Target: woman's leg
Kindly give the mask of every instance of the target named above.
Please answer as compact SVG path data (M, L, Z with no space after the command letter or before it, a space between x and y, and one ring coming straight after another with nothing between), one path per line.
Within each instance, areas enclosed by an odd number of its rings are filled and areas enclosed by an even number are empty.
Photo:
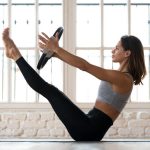
M91 140L98 140L97 137L94 137L95 131L94 133L92 129L93 127L88 116L83 112L75 105L70 101L68 97L67 97L60 91L55 87L49 84L42 79L32 68L24 59L21 55L18 49L15 45L13 41L9 38L9 34L4 32L5 38L3 38L6 50L7 56L15 60L23 75L28 84L30 85L32 89L44 96L44 97L48 99L48 100L52 106L55 112L66 127L71 136L76 140L80 141Z
M49 102L57 115L66 127L71 136L76 140L92 140L93 138L93 133L90 132L92 127L92 125L88 116L82 111L74 104L72 102L67 96L55 87L53 85L49 84L42 79L31 67L24 59L25 58L21 57L16 62L22 73L24 77L27 82L31 87L33 89L37 92L44 96Z

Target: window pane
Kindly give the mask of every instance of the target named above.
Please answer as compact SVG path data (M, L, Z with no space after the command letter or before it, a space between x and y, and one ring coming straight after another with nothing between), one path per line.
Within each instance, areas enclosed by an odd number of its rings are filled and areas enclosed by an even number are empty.
M62 0L53 1L51 0L39 0L39 33L44 32L49 36L52 36L57 28L61 26L63 26L63 15ZM40 72L40 75L49 83L51 83L57 87L61 90L63 90L63 62L55 58L51 58ZM42 102L47 102L47 101L43 96L39 95L39 101ZM63 46L63 34L59 42L60 47L61 46ZM40 54L41 56L41 53Z
M49 1L47 0L47 3L43 3L43 0L39 0L39 32L44 32L48 34L50 35L48 36L52 36L55 31L58 27L63 26L63 15L62 11L63 13L62 6L62 0L60 1L61 0L54 2L56 1ZM62 35L61 39L63 37Z
M62 6L62 0L57 0L54 4L54 1L49 1L47 0L47 2L43 3L43 0L39 0L39 33L44 32L49 36L52 36L57 28L61 26L63 26L63 15L62 11L63 13ZM59 40L60 46L62 46L63 36L63 34L60 41Z
M42 4L49 4L47 3L51 4L55 4L54 5L62 3L62 0L39 0L39 3Z
M76 76L77 76L76 85L76 101L79 102L88 102L90 103L95 101L96 99L98 88L100 82L101 81L89 74L79 70L80 69L77 69ZM77 55L85 59L91 63L97 65L98 67L100 63L99 56L100 58L100 54L99 50L77 50Z
M146 4L150 2L149 0L131 0L131 3L137 3Z
M104 0L104 46L114 46L115 43L119 40L121 36L126 34L128 33L127 18L127 0L121 0L116 2L112 1Z
M16 63L13 62L12 67L12 100L10 101L15 102L21 102L19 103L28 102L35 102L35 94L34 89L33 91L26 82L20 70L16 64ZM21 50L22 52L22 54L25 59L31 66L32 67L34 68L35 64L35 52L32 50Z
M147 74L143 81L143 85L139 85L134 87L131 97L131 101L134 102L150 102L150 52L149 50L145 50L144 55L145 53L145 61L147 72Z
M8 17L8 11L7 0L2 0L4 1L0 1L0 39L3 39L2 38L2 32L4 28L8 26L8 20L7 15ZM2 40L0 40L0 47L3 47L3 43Z
M77 22L76 26L77 32L76 43L77 41L77 47L83 47L81 46L88 47L99 47L101 43L100 41L101 39L100 32L101 34L100 28L101 30L100 11L100 1L98 0L87 0L85 1L81 0L77 0Z
M144 3L145 2L136 3L140 1L132 1L131 14L131 34L138 36L141 40L142 41L144 46L150 46L150 1L146 1L149 2L149 5Z
M1 49L0 52L0 102L3 101L3 71L4 67L3 69L3 62L4 64L3 59L4 59L3 55L3 51Z
M24 5L28 4L32 4L36 1L34 0L12 0L12 3L16 3L17 5L20 4L26 4Z
M5 64L4 61L5 61L3 47L2 49L3 45L3 44L2 40L1 40L0 41L0 102L4 102L4 95L6 96L5 92L6 93L7 92L6 89L4 85L6 80L6 73L5 73L7 69L6 66L3 65ZM3 39L2 38L2 33L4 28L8 26L8 19L7 17L8 13L7 0L1 0L0 3L0 39Z
M31 47L35 46L35 13L35 8L34 4L28 4L27 2L29 1L23 1L26 2L27 3L22 4L16 2L16 0L12 0L12 25L12 36L14 40L17 44L17 46L22 47Z

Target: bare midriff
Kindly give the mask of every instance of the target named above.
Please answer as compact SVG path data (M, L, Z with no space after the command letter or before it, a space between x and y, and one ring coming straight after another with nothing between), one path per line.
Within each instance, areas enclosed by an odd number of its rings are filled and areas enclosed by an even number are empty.
M119 112L109 104L106 103L98 100L98 101L95 102L95 108L99 109L100 110L110 117L113 121L114 122L116 118L117 118L120 113L121 112Z

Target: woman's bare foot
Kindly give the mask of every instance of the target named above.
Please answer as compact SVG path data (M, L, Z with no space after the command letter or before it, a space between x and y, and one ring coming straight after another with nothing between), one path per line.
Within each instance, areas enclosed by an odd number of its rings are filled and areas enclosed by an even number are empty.
M4 29L2 38L3 40L6 52L6 55L7 57L12 59L16 61L18 59L22 56L21 55L18 49L13 41L9 36L9 28L5 28L7 29Z

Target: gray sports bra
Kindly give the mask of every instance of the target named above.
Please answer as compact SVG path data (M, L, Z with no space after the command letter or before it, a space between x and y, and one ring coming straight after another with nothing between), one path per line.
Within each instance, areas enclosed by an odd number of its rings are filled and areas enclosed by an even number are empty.
M114 107L117 111L121 112L124 107L126 104L130 96L132 90L125 94L121 94L114 91L113 91L110 83L105 81L101 81L101 83L99 87L98 92L97 101L101 101L109 104Z

